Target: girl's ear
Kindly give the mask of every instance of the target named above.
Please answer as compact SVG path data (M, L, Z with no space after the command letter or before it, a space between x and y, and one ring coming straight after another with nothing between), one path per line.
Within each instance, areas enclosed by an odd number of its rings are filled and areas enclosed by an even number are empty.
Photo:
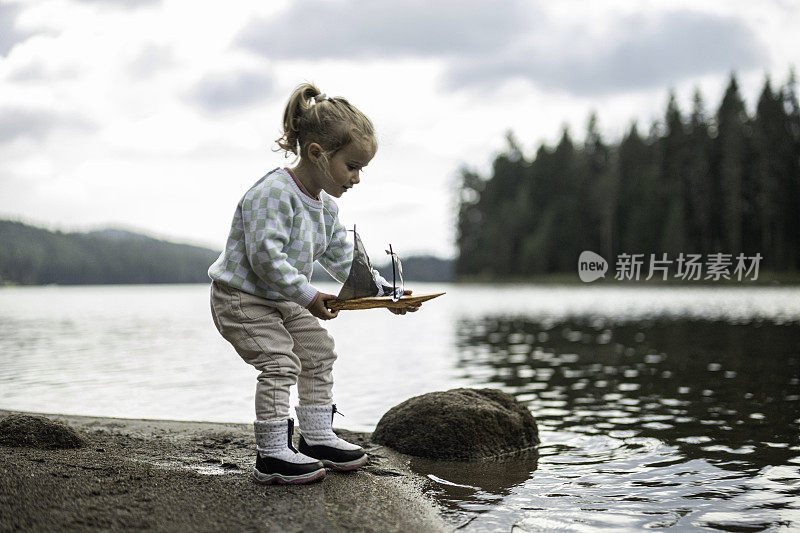
M322 149L320 145L312 142L307 149L307 154L310 161L314 163L317 163L322 153Z

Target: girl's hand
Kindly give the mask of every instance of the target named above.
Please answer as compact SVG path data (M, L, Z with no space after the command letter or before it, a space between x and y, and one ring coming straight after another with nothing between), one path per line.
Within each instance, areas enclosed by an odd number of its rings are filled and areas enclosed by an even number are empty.
M307 308L312 315L322 320L329 320L338 317L338 311L331 311L326 307L325 302L337 298L333 295L319 292L308 308Z
M420 307L422 303L418 303L411 306L404 308L387 308L392 313L398 315L404 315L408 312L416 312ZM406 295L411 295L413 290L405 290L403 294Z

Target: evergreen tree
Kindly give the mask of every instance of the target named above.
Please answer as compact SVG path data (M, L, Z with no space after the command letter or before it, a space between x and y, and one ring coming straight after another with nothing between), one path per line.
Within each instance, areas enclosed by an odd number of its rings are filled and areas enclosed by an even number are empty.
M784 128L788 118L785 111L781 94L773 92L769 78L767 78L757 104L754 125L754 144L757 153L754 169L756 174L755 179L758 185L757 196L759 215L761 250L764 256L770 258L772 264L777 267L786 267L788 262L784 255L787 250L786 233L787 229L782 208L783 196L789 191L785 191L786 177L789 173L787 152L791 152L791 141L788 137Z
M664 207L660 251L675 255L688 248L687 235L687 207L686 197L688 193L688 187L686 183L687 137L681 113L676 101L675 94L671 91L664 121L665 131L659 142L660 148L661 195Z
M782 207L784 230L786 237L786 248L785 255L787 268L800 269L800 105L798 101L796 76L793 67L787 82L782 91L782 98L786 115L783 131L787 141L787 146L784 155L786 159L786 173L783 177L781 187L783 200Z
M711 139L708 119L700 90L696 88L693 97L693 107L689 122L687 135L686 184L685 200L689 214L688 228L689 234L693 236L691 243L691 251L699 253L708 253L720 246L714 244L712 226L713 214L713 197L717 189L714 182L709 163L711 151Z
M720 184L722 204L721 208L724 249L732 253L737 253L743 250L743 239L742 235L744 211L743 199L745 162L745 155L747 147L747 125L748 119L743 101L740 95L735 75L731 75L730 80L717 113L717 136L715 140L715 155Z
M517 275L518 260L523 236L519 234L519 229L523 224L522 217L525 207L521 201L520 190L527 177L527 165L521 150L512 134L507 134L507 149L496 157L493 166L493 179L487 182L481 200L488 215L483 223L484 240L482 253L486 254L487 267L491 272L504 276Z
M661 225L658 174L653 146L640 136L635 121L620 145L618 170L620 186L619 207L617 219L619 226L620 240L618 252L633 253L642 253L653 252L658 249L660 237L657 230Z
M553 153L546 145L542 144L536 153L535 158L531 163L527 202L528 207L526 211L527 215L523 227L523 239L521 245L518 271L523 274L538 274L554 271L556 250L554 225L559 208L555 201L555 193L557 172Z
M457 241L459 252L455 265L455 272L457 276L462 276L480 273L485 267L481 253L482 231L482 225L486 216L481 201L481 196L486 183L477 174L466 169L461 169L461 182L458 190Z
M553 241L552 245L553 253L551 271L564 272L574 270L577 258L576 251L584 241L584 228L581 222L582 211L591 207L581 202L582 192L582 182L579 155L573 143L567 128L565 126L560 140L553 154L553 173L547 177L553 184L551 199L553 212Z
M615 224L618 192L618 176L615 170L616 161L612 161L613 154L611 148L604 143L598 128L597 114L593 111L589 117L584 145L583 158L586 178L582 188L584 195L580 200L592 208L583 210L582 232L584 236L582 249L600 250L607 256L611 256L618 238Z

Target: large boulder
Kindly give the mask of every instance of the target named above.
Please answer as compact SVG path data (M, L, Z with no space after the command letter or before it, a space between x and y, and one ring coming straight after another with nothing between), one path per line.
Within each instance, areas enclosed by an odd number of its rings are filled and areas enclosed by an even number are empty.
M72 428L60 422L40 416L13 414L0 420L0 445L16 447L54 448L79 448L87 443L86 438Z
M433 392L411 398L393 407L382 416L370 440L410 455L439 460L478 460L517 453L531 449L539 444L537 423L527 408L513 396L497 389L475 389L461 388L447 391Z

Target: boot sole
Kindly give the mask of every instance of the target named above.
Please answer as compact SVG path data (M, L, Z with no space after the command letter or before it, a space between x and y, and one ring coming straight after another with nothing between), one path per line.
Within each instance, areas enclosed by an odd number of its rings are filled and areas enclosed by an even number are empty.
M301 484L310 483L325 478L326 472L324 468L309 473L293 476L277 474L265 474L254 469L252 476L253 481L257 484L262 485L285 484Z
M367 463L368 459L366 454L360 458L352 461L346 462L335 462L328 460L321 460L324 466L336 471L349 471L357 469L363 466Z

